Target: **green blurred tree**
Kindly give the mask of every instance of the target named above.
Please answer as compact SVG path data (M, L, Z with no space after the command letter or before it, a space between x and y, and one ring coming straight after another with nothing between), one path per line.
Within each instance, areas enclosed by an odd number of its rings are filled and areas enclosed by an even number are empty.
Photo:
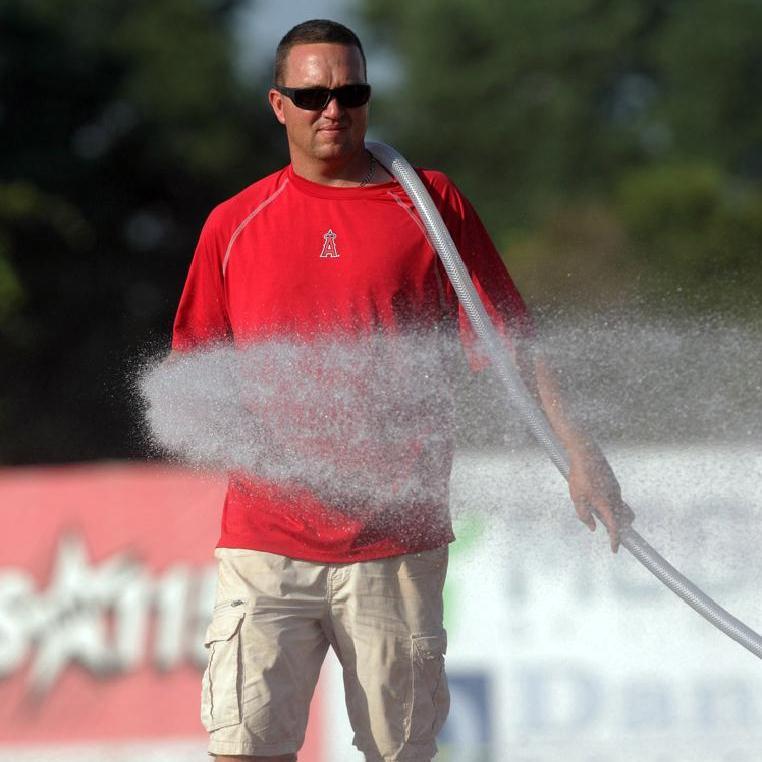
M758 186L722 171L715 163L694 161L667 164L630 171L622 176L615 201L619 217L629 234L629 250L652 281L643 284L652 293L664 292L664 283L684 301L684 294L693 295L699 306L743 312L758 311L760 305L758 296L762 290L762 192Z
M398 88L375 107L376 124L418 163L447 170L476 203L519 278L539 300L552 291L581 302L593 276L603 289L617 289L616 281L644 275L652 296L669 289L674 278L709 291L718 272L749 296L762 269L758 220L762 170L762 4L739 0L544 0L536 3L444 0L409 3L402 0L364 0L365 16L379 43L389 46L399 59L404 76ZM687 205L698 188L682 185L698 179L691 166L712 175L712 215L683 214L679 222L663 211ZM639 214L647 209L655 217L646 223ZM654 197L638 202L640 193Z
M3 0L0 6L0 75L4 83L0 104L0 347L4 359L0 383L0 460L7 462L53 461L140 454L129 375L148 342L156 349L166 344L179 292L203 219L213 205L286 160L285 146L263 98L237 77L233 27L239 2L220 0L137 0L133 3L43 0Z

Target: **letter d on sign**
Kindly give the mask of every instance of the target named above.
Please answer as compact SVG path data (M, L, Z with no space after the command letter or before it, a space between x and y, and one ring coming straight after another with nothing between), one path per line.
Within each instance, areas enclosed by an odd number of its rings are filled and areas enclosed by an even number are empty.
M588 728L598 716L602 705L602 690L599 681L589 672L563 665L554 668L546 666L538 667L528 667L520 670L518 677L519 687L519 699L523 714L521 725L523 730L541 733L566 732Z

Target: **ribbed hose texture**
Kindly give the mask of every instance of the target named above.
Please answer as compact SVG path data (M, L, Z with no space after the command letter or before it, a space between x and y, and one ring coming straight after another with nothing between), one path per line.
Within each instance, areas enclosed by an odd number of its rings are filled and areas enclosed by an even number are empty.
M491 322L451 237L437 209L418 175L410 164L392 146L374 142L365 145L400 183L415 206L431 241L439 256L460 302L505 388L508 400L566 480L569 474L568 458L545 416L528 390L515 365ZM672 566L630 526L620 531L620 542L643 566L710 623L757 656L762 658L762 637L724 609Z

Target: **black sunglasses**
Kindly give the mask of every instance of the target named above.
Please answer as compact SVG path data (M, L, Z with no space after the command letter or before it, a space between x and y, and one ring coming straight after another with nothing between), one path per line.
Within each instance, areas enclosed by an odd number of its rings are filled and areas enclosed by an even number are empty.
M273 85L276 90L290 99L299 108L314 111L319 111L325 109L334 97L340 106L346 108L355 108L365 105L369 100L371 92L371 86L365 82L357 84L350 84L331 89L326 87L293 88L277 85Z

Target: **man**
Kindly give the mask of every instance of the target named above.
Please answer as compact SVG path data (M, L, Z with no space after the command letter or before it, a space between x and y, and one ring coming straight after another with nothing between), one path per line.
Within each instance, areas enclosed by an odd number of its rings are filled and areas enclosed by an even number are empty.
M412 506L395 505L391 516L376 506L359 513L303 485L270 482L254 474L231 474L216 557L219 563L217 602L206 640L210 662L203 681L202 717L210 736L209 752L219 758L292 762L303 741L310 700L329 644L343 666L347 707L357 746L369 760L430 760L436 752L435 737L446 717L449 700L444 669L446 638L442 623L442 589L452 532L446 506L452 442L432 458L427 443L399 441L400 462L426 461L429 491ZM285 337L307 343L325 335L361 338L455 323L468 347L469 328L409 200L387 171L364 148L370 93L362 44L349 28L321 19L297 25L280 41L269 100L276 118L285 127L291 163L216 208L203 229L175 321L173 350L183 352L221 341L240 347ZM474 210L444 175L426 170L421 176L434 197L489 310L527 369L520 338L530 331L525 308ZM629 518L617 484L600 452L568 422L549 372L539 363L527 375L571 459L570 491L580 518L594 530L593 506L606 524L616 551L620 522Z

